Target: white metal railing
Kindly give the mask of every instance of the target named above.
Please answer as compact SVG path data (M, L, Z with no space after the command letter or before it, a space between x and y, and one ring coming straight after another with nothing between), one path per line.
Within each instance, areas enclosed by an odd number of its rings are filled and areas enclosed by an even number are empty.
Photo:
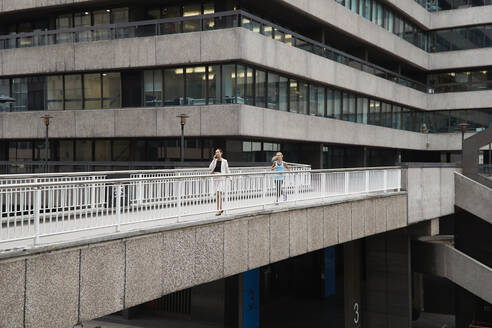
M98 171L92 172L69 172L47 173L17 174L10 174L0 175L0 184L19 184L53 182L78 181L102 180L112 175L127 175L132 178L161 177L199 175L205 175L209 173L208 168L189 168L167 169L139 170ZM270 166L259 166L255 167L237 167L231 168L231 173L244 173L261 172L270 170ZM305 171L311 169L310 165L294 163L289 163L292 171L297 171L301 170Z
M275 202L277 191L276 179L282 181L282 189L287 195L287 202L295 202L354 195L364 193L399 190L401 185L401 168L375 168L364 169L294 171L279 173L269 171L244 173L195 175L160 177L146 177L89 181L71 181L0 185L0 248L9 242L33 240L35 245L40 243L41 238L86 231L88 235L101 228L109 228L119 232L123 226L130 228L144 222L163 220L167 223L179 222L187 217L197 221L206 214L215 212L217 199L216 186L222 185L223 209L225 213L249 209L262 208Z

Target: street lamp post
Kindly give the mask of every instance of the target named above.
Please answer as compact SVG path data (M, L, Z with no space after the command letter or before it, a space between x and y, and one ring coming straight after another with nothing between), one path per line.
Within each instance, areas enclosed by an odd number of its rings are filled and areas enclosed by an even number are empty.
M186 122L186 118L190 117L189 116L185 114L180 114L175 117L180 118L181 130L181 141L180 158L181 162L184 162L184 127Z
M458 125L460 128L462 135L462 150L461 157L462 167L464 164L464 136L468 126L469 126L469 124L465 122L461 122L463 123L459 123Z
M49 147L49 127L50 119L53 117L49 115L45 115L41 117L44 121L45 127L45 157L44 159L45 173L48 173L48 167Z

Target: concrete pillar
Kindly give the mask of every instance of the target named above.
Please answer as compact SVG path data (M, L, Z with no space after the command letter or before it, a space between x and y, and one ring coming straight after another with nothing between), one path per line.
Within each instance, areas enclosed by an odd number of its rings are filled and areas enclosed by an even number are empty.
M405 328L411 327L411 315L412 307L410 251L408 234L406 230L402 229L382 234L369 237L366 240L365 254L366 262L365 306L364 311L364 326L369 328L374 327L386 328L399 327Z
M345 328L355 328L362 327L362 309L363 311L361 292L361 277L362 263L361 240L355 240L357 241L350 242L343 245L344 249L344 306Z

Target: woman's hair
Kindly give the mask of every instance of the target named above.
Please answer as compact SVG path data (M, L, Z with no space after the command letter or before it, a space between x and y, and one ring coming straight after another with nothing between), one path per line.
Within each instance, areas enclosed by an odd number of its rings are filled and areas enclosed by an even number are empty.
M277 152L275 156L272 157L272 162L276 161L278 157L279 156L284 155L280 152Z

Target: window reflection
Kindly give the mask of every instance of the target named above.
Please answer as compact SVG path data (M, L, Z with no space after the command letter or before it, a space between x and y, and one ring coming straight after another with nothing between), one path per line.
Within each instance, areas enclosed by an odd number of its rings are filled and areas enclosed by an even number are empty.
M164 77L165 81L164 86L164 91L165 105L184 105L184 68L175 68L173 69L164 69Z

